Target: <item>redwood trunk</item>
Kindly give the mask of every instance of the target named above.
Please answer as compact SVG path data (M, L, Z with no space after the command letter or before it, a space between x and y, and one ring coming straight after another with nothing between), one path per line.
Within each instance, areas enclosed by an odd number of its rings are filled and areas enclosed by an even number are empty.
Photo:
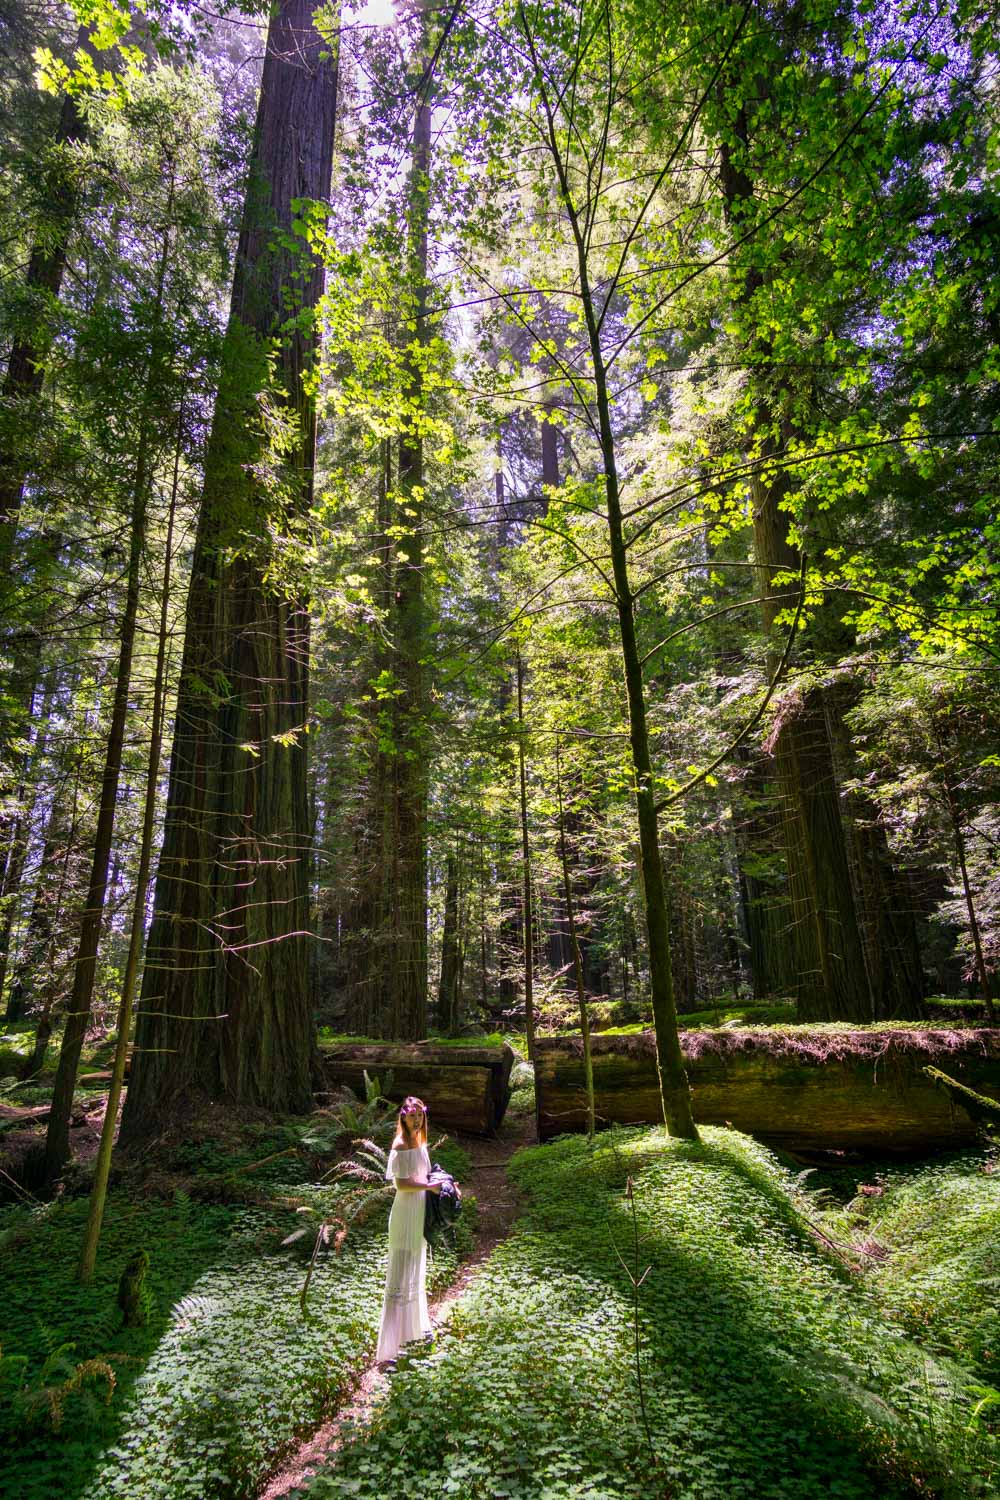
M427 837L428 751L426 721L426 666L427 615L423 529L424 456L418 417L413 417L411 429L399 441L399 494L402 511L396 522L403 529L397 544L395 641L398 685L402 690L397 700L394 771L396 881L390 898L394 918L390 990L391 1005L389 1035L404 1041L426 1036L428 968L427 923ZM414 129L409 197L409 266L416 344L426 342L426 317L431 108L426 100L418 106ZM419 361L414 362L409 395L419 409L423 397Z
M822 692L814 687L787 710L775 741L776 761L785 797L786 841L802 979L799 991L800 1012L809 1018L871 1020L871 999L856 910ZM758 566L764 630L773 641L777 634L777 615L788 606L789 583L777 580L800 572L801 556L790 536L791 515L783 506L791 487L781 469L766 476L759 467L752 480L754 554ZM745 228L753 212L753 184L728 141L721 151L721 182L727 217L739 231ZM779 402L792 393L780 388L777 397L762 388L757 407L763 460L777 453L777 432L787 432ZM739 301L748 302L764 285L763 273L752 264L743 271ZM744 156L747 150L748 132L746 113L741 109L735 124L735 139ZM750 336L756 357L763 358L770 352L766 336ZM806 925L801 897L803 876L809 910Z
M271 15L221 378L206 457L203 499L192 569L164 834L138 1018L133 1068L122 1133L133 1138L156 1127L178 1096L193 1090L218 1099L296 1112L309 1108L312 1047L308 879L311 841L305 750L309 629L307 598L267 576L275 558L271 534L295 529L310 508L315 435L308 380L315 342L309 317L322 292L322 268L290 232L297 201L325 202L330 187L337 87L336 55L315 26L312 0L284 0ZM289 448L275 456L261 415L268 402L278 405L295 434ZM293 328L285 327L291 306L303 309ZM280 476L276 495L267 484L275 468Z

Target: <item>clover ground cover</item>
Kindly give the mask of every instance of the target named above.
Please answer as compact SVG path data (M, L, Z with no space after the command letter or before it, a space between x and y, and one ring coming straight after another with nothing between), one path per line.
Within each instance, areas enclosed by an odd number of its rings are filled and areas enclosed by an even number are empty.
M0 1340L3 1356L27 1357L27 1379L37 1385L46 1358L69 1342L73 1347L58 1363L62 1370L97 1356L109 1360L118 1385L105 1407L106 1382L94 1379L68 1398L58 1430L45 1420L26 1425L0 1371L0 1494L21 1500L230 1500L254 1494L281 1454L336 1406L373 1353L384 1277L384 1217L349 1235L340 1253L320 1258L311 1284L307 1318L301 1316L298 1299L304 1272L303 1259L275 1248L297 1221L289 1210L197 1202L179 1192L172 1201L133 1200L117 1192L110 1198L95 1285L79 1287L74 1276L87 1205L83 1198L53 1205L10 1235L0 1257ZM123 1330L116 1303L117 1280L130 1255L142 1246L150 1253L150 1305L148 1326ZM428 1281L433 1289L449 1282L456 1268L455 1256L444 1248L437 1253ZM297 1182L287 1190L308 1198L310 1188Z
M968 1367L922 1350L886 1312L869 1286L854 1279L817 1246L792 1204L793 1181L768 1151L734 1132L706 1129L701 1146L666 1140L660 1130L607 1132L590 1148L581 1136L520 1152L509 1171L528 1196L523 1217L462 1298L432 1358L402 1365L369 1422L307 1489L308 1500L379 1500L389 1494L491 1500L750 1500L811 1500L820 1495L856 1500L935 1494L963 1499L991 1494L996 1478L996 1443L972 1421L979 1390ZM640 1356L648 1438L635 1379L631 1283L619 1257L638 1274L651 1267L640 1291ZM634 1184L639 1257L634 1261L629 1178Z

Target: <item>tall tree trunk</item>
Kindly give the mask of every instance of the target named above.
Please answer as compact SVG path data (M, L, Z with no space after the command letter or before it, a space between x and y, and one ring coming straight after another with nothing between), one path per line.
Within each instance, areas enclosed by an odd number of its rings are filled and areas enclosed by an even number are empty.
M162 751L173 537L177 505L183 414L178 419L178 432L165 543L165 560L161 595L153 689L150 741L137 870L128 951L125 964L117 1025L117 1040L102 1130L95 1166L79 1270L79 1280L86 1284L92 1281L102 1223L120 1100L131 1038L132 1013L142 949L155 833L156 805Z
M905 880L895 866L876 804L857 781L845 797L845 831L872 997L874 1020L919 1019L925 1015L924 983L919 942L912 901ZM844 780L854 773L854 750L844 717L859 695L853 684L841 682L826 694L825 707L837 774Z
M575 202L575 191L557 135L547 82L525 22L526 36L546 117L547 143L556 172L561 202L571 230L579 279L580 299L590 355L614 591L625 682L650 968L651 999L657 1050L657 1066L664 1120L669 1133L686 1139L699 1139L691 1110L690 1088L679 1040L670 956L670 934L648 732L646 701L634 614L635 599L630 582L628 551L621 506L616 443L611 417L607 367L602 347L599 320L591 285L588 243Z
M522 859L522 906L525 1018L528 1059L533 1061L535 1054L534 959L534 927L531 870L531 855L528 816L526 766L524 743L523 685L523 664L519 646L516 655L516 692L518 732L519 797Z
M49 215L46 233L40 235L30 255L25 284L29 292L54 302L59 296L66 263L69 238L76 212L77 192L66 158L67 150L86 139L87 124L73 95L64 96L54 139L56 154L45 181ZM8 443L0 453L0 578L6 577L12 564L16 534L29 470L26 448ZM2 403L8 409L26 408L37 401L43 389L47 338L29 337L21 333L14 338L2 390ZM90 36L85 26L79 32L77 47L86 47ZM36 329L48 330L48 319L43 316L37 320Z
M951 827L973 947L975 971L990 1025L997 1024L991 983L982 942L981 930L968 871L965 837L961 816L950 785L946 777L943 782L946 808ZM935 733L942 761L944 761L944 748L940 734Z
M0 995L5 986L15 922L20 902L22 880L28 852L37 797L38 768L46 752L49 720L52 708L54 690L51 677L37 710L36 729L32 742L24 756L22 781L16 796L18 808L11 831L0 894ZM8 1019L16 1018L8 1013Z
M53 893L37 891L32 913L32 923L40 904L44 915L37 929L40 940L37 949L27 947L19 968L18 978L30 971L32 983L40 973L44 978L41 1005L38 1014L33 1052L22 1066L20 1078L27 1080L41 1071L54 1025L53 1014L59 998L59 983L62 976L56 970L57 939L61 915L68 905L73 883L73 863L78 837L80 810L80 769L78 764L73 793L69 823L65 831L65 845L56 888ZM49 831L54 826L50 820Z
M397 924L391 983L392 1005L390 1035L394 1040L415 1040L427 1035L427 835L428 755L426 724L426 680L427 612L423 528L424 515L424 456L418 415L414 416L410 430L399 439L399 501L394 642L398 688L394 763L398 881L391 897ZM426 97L419 103L414 127L409 195L409 290L413 300L414 343L422 346L427 340L427 277L431 107ZM410 396L418 411L423 399L419 355L411 364Z
M797 970L793 916L785 854L785 835L781 796L766 773L766 758L742 745L738 750L739 763L743 769L740 804L734 811L739 886L754 1001L797 993Z
M119 631L120 642L87 898L82 918L72 987L55 1080L45 1148L45 1178L53 1182L70 1157L69 1128L79 1060L90 1019L98 953L107 892L131 682L153 460L153 407L160 371L160 355L156 346L162 321L164 292L171 245L171 226L164 228L153 310L152 349L140 411L126 593Z
M67 863L72 856L77 818L80 772L78 758L72 793L72 810L68 823L65 793L70 778L69 766L76 747L66 738L61 738L55 758L51 799L43 833L40 856L34 873L31 906L10 982L5 1019L10 1022L25 1020L27 1016L36 979L48 966L43 959L58 921L59 897L67 882ZM66 699L71 702L79 680L80 666L78 662L71 671L63 689ZM56 862L61 848L64 856Z
M315 437L310 378L315 339L310 316L323 290L322 268L290 230L299 202L326 202L330 188L337 88L336 52L315 27L313 0L283 0L271 13L254 142L218 395L206 454L203 496L192 567L164 832L122 1132L131 1139L157 1126L180 1094L200 1091L213 1098L291 1111L307 1110L311 1101L312 1049L309 910L310 832L305 749L309 639L308 601L294 583L282 587L268 578L275 558L272 534L297 527L311 507ZM268 406L280 410L281 453L274 454L267 425ZM302 309L289 326L289 309Z
M459 926L459 863L455 852L449 851L446 857L446 888L438 1010L438 1024L446 1035L454 1035L458 1028L459 1007L460 951Z
M395 552L392 499L393 481L392 443L382 439L375 519L374 553L378 561L373 591L380 617L370 661L364 669L371 677L367 708L370 751L368 775L362 786L360 813L354 843L355 885L345 917L343 982L346 1031L378 1038L391 1030L394 940L393 875L396 865L393 754L394 707L378 692L380 682L392 672L391 636L395 609Z
M802 1014L811 1019L871 1020L871 998L855 906L822 690L810 687L785 712L775 744L776 761L786 800L786 844L794 899L800 869L804 876L811 908L809 930L797 923L799 940L813 939L815 956L803 953L805 986L800 992ZM790 535L791 514L783 507L791 486L781 469L765 477L759 465L751 479L754 549L758 570L765 633L774 640L777 615L788 606L789 584L778 579L800 572L801 556ZM753 187L737 152L748 148L748 124L742 107L734 124L737 153L729 141L722 143L720 176L727 219L739 230L745 229L754 206ZM776 397L761 390L757 407L761 459L776 456L776 431L785 429ZM764 285L763 273L752 264L743 271L738 298L747 303ZM756 356L765 357L770 347L765 335L753 340Z

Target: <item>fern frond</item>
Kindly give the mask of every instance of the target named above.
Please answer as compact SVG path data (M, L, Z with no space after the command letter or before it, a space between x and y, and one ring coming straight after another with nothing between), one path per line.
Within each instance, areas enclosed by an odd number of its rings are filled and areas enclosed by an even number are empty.
M206 1320L220 1310L223 1304L220 1298L202 1294L192 1293L181 1298L171 1310L171 1320L174 1327L180 1330L188 1329L197 1322Z

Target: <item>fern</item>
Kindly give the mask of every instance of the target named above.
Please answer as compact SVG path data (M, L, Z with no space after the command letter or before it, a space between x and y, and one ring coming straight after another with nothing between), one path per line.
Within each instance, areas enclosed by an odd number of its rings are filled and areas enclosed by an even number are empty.
M14 1417L26 1427L48 1426L53 1432L60 1432L65 1419L67 1404L71 1397L76 1397L75 1416L90 1424L100 1418L101 1408L110 1405L117 1382L116 1374L107 1358L93 1358L82 1361L74 1361L75 1346L74 1342L65 1342L50 1351L37 1375L26 1385L23 1378L26 1359L22 1365L20 1356L8 1356L0 1362L0 1370L6 1365L15 1384L11 1404ZM92 1389L94 1385L100 1386L100 1400Z
M184 1296L171 1308L171 1321L174 1328L180 1331L188 1329L197 1323L206 1321L220 1311L224 1304L220 1298L202 1294L193 1293Z

